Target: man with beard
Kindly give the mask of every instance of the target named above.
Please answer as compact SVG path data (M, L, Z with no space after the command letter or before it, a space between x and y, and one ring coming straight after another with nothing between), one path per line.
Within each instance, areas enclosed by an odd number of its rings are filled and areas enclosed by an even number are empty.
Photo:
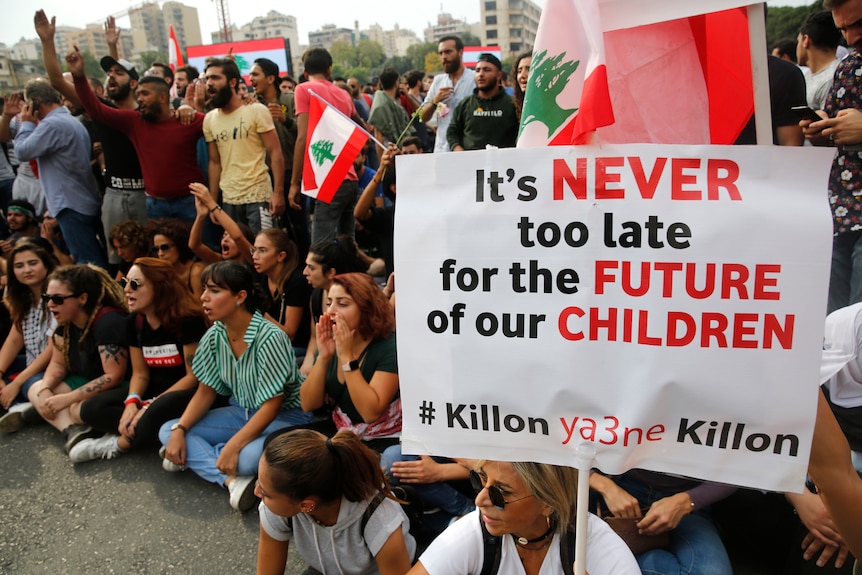
M268 107L272 116L284 158L285 174L285 182L290 182L297 132L294 91L282 92L279 88L279 65L273 61L265 58L255 60L249 75L251 83L254 88L254 93L260 103ZM303 261L310 244L307 215L304 210L285 210L283 223L298 249L298 261Z
M115 128L127 136L136 150L145 182L147 219L175 217L193 222L196 214L194 199L189 190L189 184L203 181L203 175L197 163L196 144L202 133L203 114L194 114L188 124L182 124L178 117L183 110L175 113L171 110L169 88L162 78L145 76L139 80L136 92L138 110L114 109L100 102L93 93L84 75L84 63L80 52L75 48L66 57L67 64L74 77L75 92L87 111L93 119Z
M10 201L6 210L6 222L9 233L7 236L0 240L0 250L3 256L8 256L14 246L19 239L27 237L35 237L39 236L40 230L39 222L35 212L35 208L31 203L21 199L15 199Z
M488 145L500 148L515 146L519 124L516 109L512 100L502 87L502 64L496 56L483 52L479 57L475 70L475 81L477 86L472 95L464 99L453 112L447 134L448 142L451 150L456 151L484 149Z
M423 122L427 123L437 110L437 130L438 136L435 141L434 152L446 152L450 151L446 135L451 119L450 111L455 109L462 100L470 95L475 87L475 75L473 71L464 67L462 62L463 46L461 39L455 36L443 36L438 45L438 49L442 62L444 73L435 77L425 98L421 112Z
M103 181L105 186L105 195L102 203L101 218L104 229L109 230L117 223L130 219L145 223L147 216L145 188L138 156L133 145L125 134L102 122L93 119L95 140L101 143L101 149L104 159ZM101 68L107 73L107 94L110 100L99 99L106 106L124 110L137 110L137 105L134 96L139 77L135 67L127 61L107 56L100 61ZM44 12L40 10L35 16L35 27L42 43L45 65L52 86L76 107L83 107L73 85L65 80L61 72L54 42L55 22L53 18L50 22ZM111 252L109 260L111 264L118 264L121 258Z
M284 160L270 109L258 102L246 105L239 93L240 72L235 61L228 58L212 58L207 61L205 75L212 108L206 115L203 126L204 138L208 145L209 157L208 173L210 193L217 201L221 193L223 210L237 222L247 224L256 233L272 227L272 216L280 217L285 209L284 186ZM268 154L272 168L272 182L265 162Z
M178 98L173 99L172 106L175 109L179 108L182 104L186 95L186 91L190 83L194 82L199 76L199 71L194 66L189 65L178 68L176 71L174 78L174 84Z

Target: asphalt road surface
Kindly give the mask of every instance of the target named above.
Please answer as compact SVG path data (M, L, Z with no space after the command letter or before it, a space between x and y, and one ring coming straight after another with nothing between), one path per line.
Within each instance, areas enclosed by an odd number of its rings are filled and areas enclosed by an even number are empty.
M65 454L60 433L44 423L12 434L0 434L0 574L100 575L105 574L242 574L255 572L259 523L256 509L242 515L229 507L227 491L198 477L191 472L164 473L156 449L130 453L109 461L102 460L73 465ZM296 553L290 554L286 574L300 574L305 566Z

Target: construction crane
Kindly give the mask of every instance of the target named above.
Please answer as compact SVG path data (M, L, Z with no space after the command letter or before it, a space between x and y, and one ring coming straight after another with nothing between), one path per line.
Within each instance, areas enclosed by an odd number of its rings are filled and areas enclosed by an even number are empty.
M213 0L216 4L218 15L218 20L223 43L224 42L232 42L232 26L230 20L228 5L228 0Z

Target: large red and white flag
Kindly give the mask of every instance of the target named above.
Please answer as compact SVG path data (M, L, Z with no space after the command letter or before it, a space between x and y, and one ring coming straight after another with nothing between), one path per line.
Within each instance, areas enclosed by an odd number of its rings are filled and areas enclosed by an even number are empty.
M169 66L175 73L178 68L184 66L184 62L177 38L173 26L169 26Z
M307 132L308 136L302 176L302 193L325 203L330 203L353 163L354 160L367 141L369 135L352 121L313 92L309 92L313 96L310 100Z
M542 13L536 39L522 114L518 147L581 144L588 143L591 133L600 127L612 124L615 120L608 88L603 37L598 0L548 0Z

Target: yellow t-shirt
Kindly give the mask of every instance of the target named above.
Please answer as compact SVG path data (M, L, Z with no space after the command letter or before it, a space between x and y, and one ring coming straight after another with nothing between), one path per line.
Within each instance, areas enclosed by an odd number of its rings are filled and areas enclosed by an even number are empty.
M219 152L221 166L220 187L222 191L222 202L230 204L245 204L263 202L269 202L273 191L266 162L266 151L261 134L275 129L272 117L267 107L259 103L255 103L248 105L244 105L229 113L225 113L220 109L214 109L207 113L203 125L204 139L208 142L216 142Z

